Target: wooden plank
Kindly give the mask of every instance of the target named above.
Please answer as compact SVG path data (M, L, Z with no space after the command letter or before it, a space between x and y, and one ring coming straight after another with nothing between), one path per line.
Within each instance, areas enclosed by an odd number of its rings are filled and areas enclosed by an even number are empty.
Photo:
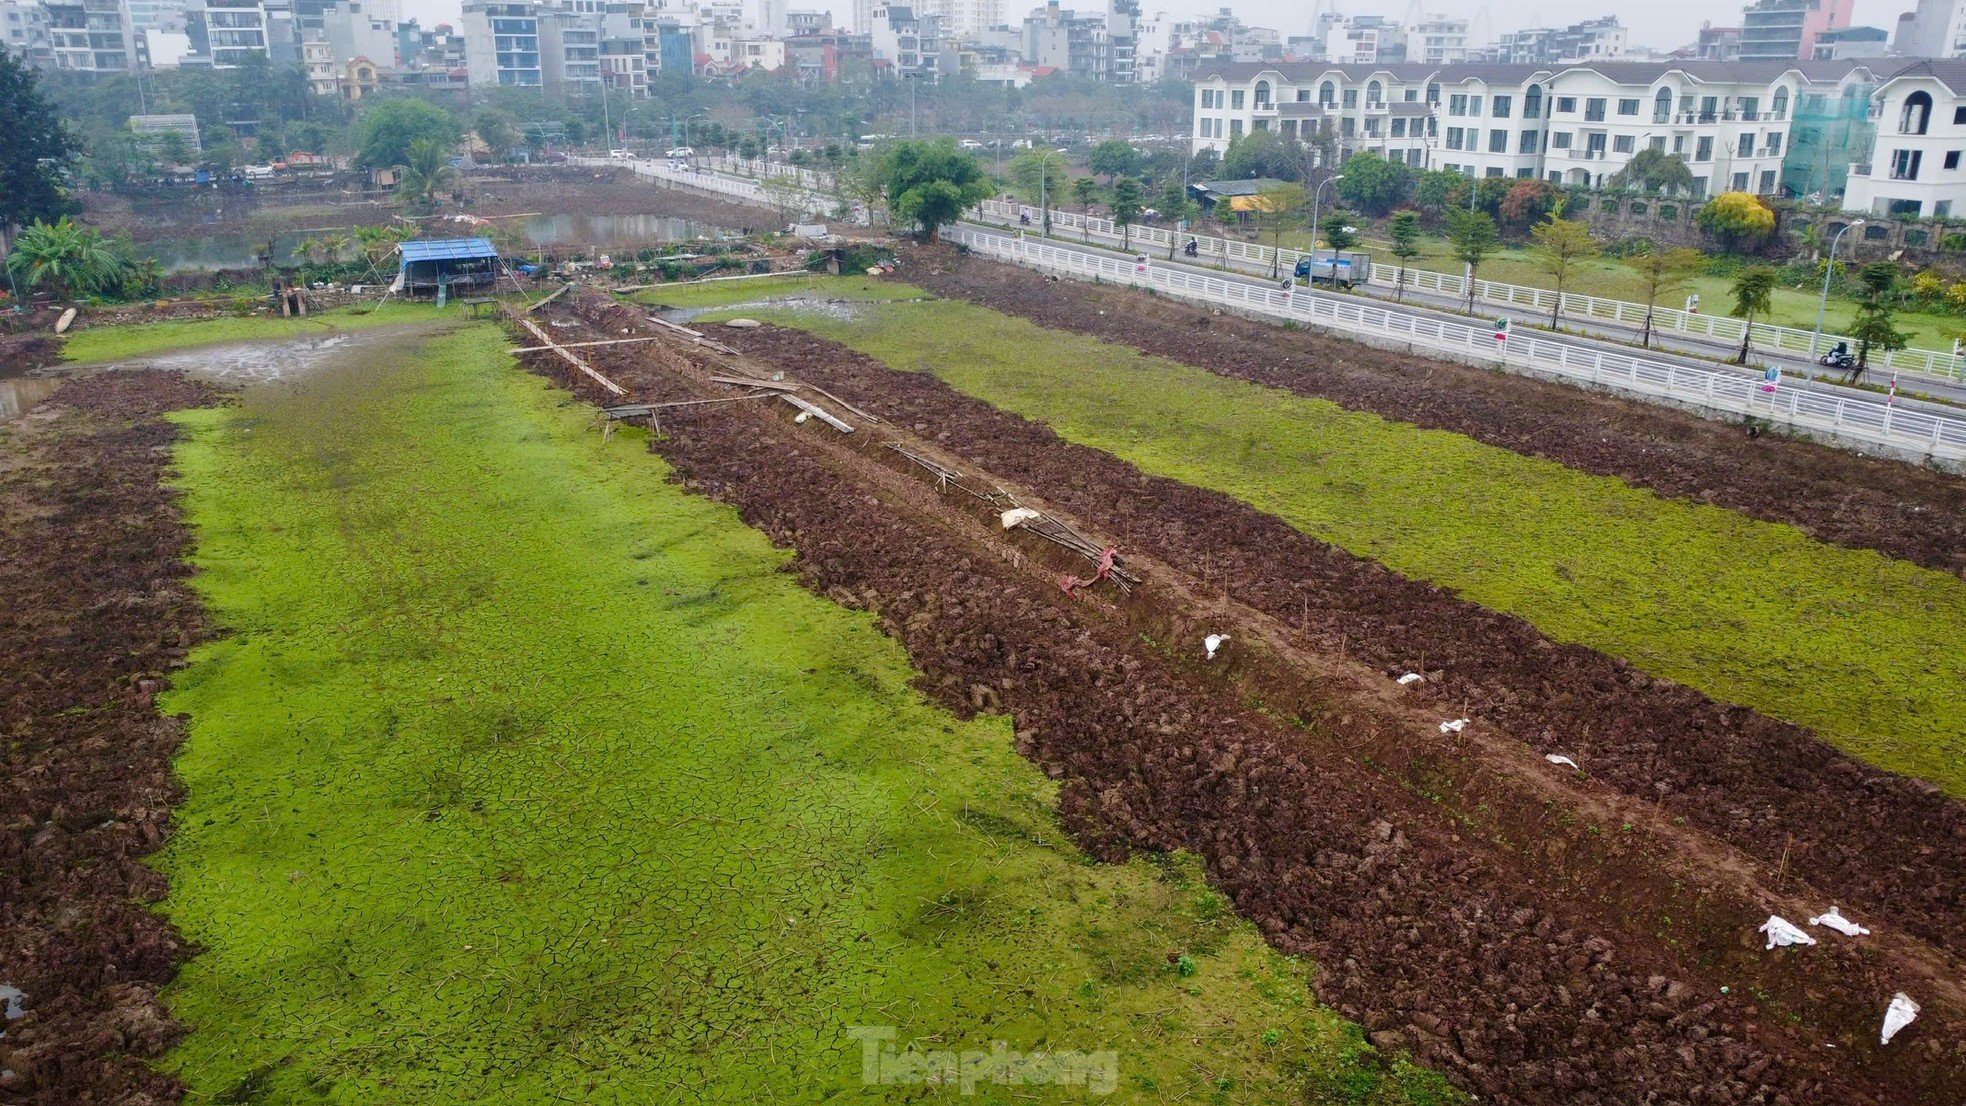
M594 369L581 358L552 340L548 334L533 321L521 317L517 320L551 351L572 364L582 372L599 383L614 395L622 396L627 394L626 390Z
M626 344L661 340L665 335L618 339L600 340L559 344L559 348L570 349ZM509 349L508 353L515 354L546 351L553 348L552 346L533 346Z
M853 427L820 408L804 400L786 393L778 393L781 399L811 416L819 419L842 433L853 433Z
M788 382L712 375L707 378L714 382L737 386L763 388L778 391L798 391L802 386Z
M570 282L565 284L559 289L527 307L524 312L528 314L558 298L576 286Z

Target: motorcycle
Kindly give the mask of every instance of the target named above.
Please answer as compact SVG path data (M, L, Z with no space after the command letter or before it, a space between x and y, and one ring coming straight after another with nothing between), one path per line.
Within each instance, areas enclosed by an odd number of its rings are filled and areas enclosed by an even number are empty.
M1194 257L1198 256L1199 245L1196 239L1191 238L1183 247L1184 254L1189 257Z
M1828 368L1845 371L1853 369L1857 363L1857 358L1844 344L1840 344L1836 347L1818 358L1818 364Z

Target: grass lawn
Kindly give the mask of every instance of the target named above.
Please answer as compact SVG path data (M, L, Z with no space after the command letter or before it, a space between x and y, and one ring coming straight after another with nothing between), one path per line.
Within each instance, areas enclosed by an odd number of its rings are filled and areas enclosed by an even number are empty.
M72 362L116 361L176 349L229 342L275 340L299 336L316 338L342 331L460 316L461 308L453 306L440 311L432 303L397 300L373 310L367 306L318 312L305 318L285 318L271 313L193 321L173 321L109 326L93 325L68 335L62 350L65 360Z
M247 391L237 407L189 412L178 460L201 592L225 638L199 648L163 707L192 717L178 768L187 792L161 865L170 878L169 917L200 948L165 996L193 1032L165 1061L204 1102L579 1103L895 1101L894 1087L863 1088L860 1026L887 1026L930 1049L1115 1050L1115 1101L1426 1103L1460 1101L1437 1076L1366 1048L1359 1031L1309 1001L1305 965L1276 955L1209 890L1188 858L1091 865L1059 833L1053 784L1014 753L1006 719L959 722L913 692L905 654L871 619L808 594L780 569L788 558L722 506L681 493L635 432L603 442L586 407L510 364L505 334L483 324L361 350L362 364ZM984 1085L967 1102L1083 1100L1087 1091Z
M822 294L828 297L872 301L919 297L925 294L906 285L859 276L836 277L824 274L794 275L752 279L665 284L628 294L627 298L638 303L678 308L700 307L767 299L774 296Z
M1566 291L1643 303L1643 281L1628 268L1613 260L1598 258L1580 263L1566 283ZM1953 336L1966 334L1966 318L1906 310L1896 316L1895 326L1909 335L1911 347L1944 351L1950 350ZM1484 279L1539 288L1553 288L1554 281L1537 263L1533 250L1516 246L1499 252L1484 262L1477 275ZM1820 296L1820 284L1813 290L1779 287L1774 291L1772 316L1762 321L1809 331L1814 331ZM1732 278L1702 275L1694 278L1685 291L1676 293L1660 305L1681 308L1688 293L1700 293L1702 313L1728 315L1732 306ZM1427 236L1420 243L1423 252L1412 267L1459 275L1466 269L1443 238ZM1856 303L1832 293L1824 325L1825 333L1847 334L1856 313ZM1362 247L1375 251L1375 262L1396 264L1382 242L1371 242Z
M1447 433L1425 430L1242 382L956 301L874 304L851 314L742 309L846 343L905 371L924 365L960 390L1049 425L1069 440L1107 451L1150 472L1229 493L1320 538L1491 607L1527 618L1550 636L1626 658L1641 669L1818 730L1826 740L1886 768L1931 780L1956 795L1966 795L1966 689L1956 657L1966 637L1966 582L1881 555L1824 544L1791 527L1762 522L1719 508L1679 501Z

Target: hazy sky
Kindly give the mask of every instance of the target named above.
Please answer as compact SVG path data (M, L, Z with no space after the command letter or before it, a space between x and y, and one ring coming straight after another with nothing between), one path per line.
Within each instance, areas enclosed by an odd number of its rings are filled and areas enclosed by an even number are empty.
M1702 21L1723 25L1739 25L1740 0L1647 0L1643 4L1625 0L1582 0L1581 4L1552 0L1435 0L1424 5L1427 11L1472 19L1485 5L1493 32L1547 25L1561 25L1615 13L1630 30L1632 44L1669 49L1692 42ZM1314 5L1310 0L1235 0L1229 4L1250 24L1274 27L1287 34L1307 33ZM1855 23L1894 30L1898 15L1915 7L1915 0L1855 0ZM405 16L418 18L425 27L458 20L459 0L399 0ZM1365 3L1338 0L1338 10L1345 14L1381 14L1404 20L1410 5L1393 0ZM1211 12L1224 5L1220 0L1182 3L1163 0L1142 0L1143 10L1183 14ZM851 19L852 0L789 0L791 9L831 10L839 23ZM1026 8L1041 6L1043 0L1005 0L1008 16L1020 18ZM1067 6L1100 8L1106 0L1066 0Z

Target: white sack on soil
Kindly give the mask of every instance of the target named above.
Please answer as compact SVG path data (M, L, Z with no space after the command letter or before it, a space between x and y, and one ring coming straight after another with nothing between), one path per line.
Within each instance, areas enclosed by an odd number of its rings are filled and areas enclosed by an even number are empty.
M1815 939L1779 916L1771 915L1769 919L1759 927L1759 931L1767 935L1767 949L1771 950L1779 946L1800 945L1812 945L1816 943Z
M1462 718L1440 723L1439 729L1442 734L1459 733L1470 723L1470 719Z
M1549 754L1544 758L1550 763L1560 765L1566 765L1572 768L1581 771L1580 766L1573 760L1569 757L1555 754Z
M1041 513L1033 509L1020 507L1002 512L1000 519L1002 527L1006 531L1041 517Z
M1415 683L1422 682L1423 678L1420 674L1412 672L1408 672L1397 679L1397 683L1401 685L1409 685Z
M1829 911L1809 919L1809 925L1831 928L1847 936L1857 936L1868 935L1871 931L1866 928L1856 924L1841 916L1838 908L1833 906Z
M1881 1029L1881 1044L1888 1044L1897 1033L1915 1020L1920 1010L1920 1006L1901 991L1895 995L1886 1012Z

